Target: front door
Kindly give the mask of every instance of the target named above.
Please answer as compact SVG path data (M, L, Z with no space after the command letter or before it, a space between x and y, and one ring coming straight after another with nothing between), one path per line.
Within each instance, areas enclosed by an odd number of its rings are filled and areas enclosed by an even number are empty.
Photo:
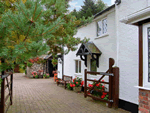
M53 70L52 60L50 58L48 61L48 69L50 77L54 77Z
M52 59L49 59L48 62L48 69L50 77L54 77L53 71L57 70L57 65L55 66L53 66L52 61Z

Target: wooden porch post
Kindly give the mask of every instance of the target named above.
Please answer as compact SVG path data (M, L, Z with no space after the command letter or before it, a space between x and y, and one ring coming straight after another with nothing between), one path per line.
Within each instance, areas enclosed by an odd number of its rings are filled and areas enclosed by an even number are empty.
M12 72L11 76L10 80L11 78L11 82L10 91L11 89L10 101L11 102L10 105L14 104L13 103L12 101L13 97L13 74Z
M87 69L85 69L84 74L84 96L86 99L87 95Z
M113 106L116 108L118 108L119 102L119 69L120 68L116 67L114 68L113 69L113 75L114 73L113 82L113 102L114 100Z

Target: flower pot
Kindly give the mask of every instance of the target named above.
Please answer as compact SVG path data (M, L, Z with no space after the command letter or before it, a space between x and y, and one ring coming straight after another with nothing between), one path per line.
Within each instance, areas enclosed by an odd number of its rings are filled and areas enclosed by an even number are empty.
M73 87L73 90L76 92L80 92L81 90L81 86L77 87Z

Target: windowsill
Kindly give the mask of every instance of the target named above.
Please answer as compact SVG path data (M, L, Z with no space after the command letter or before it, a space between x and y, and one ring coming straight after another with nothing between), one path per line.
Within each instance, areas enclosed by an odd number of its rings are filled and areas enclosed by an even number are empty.
M76 73L73 75L82 76L82 74L80 73Z
M103 37L109 36L109 33L104 33L106 34L101 35L94 39L104 38Z
M140 89L149 90L150 90L150 85L146 86L142 86L144 87L138 86L133 86Z

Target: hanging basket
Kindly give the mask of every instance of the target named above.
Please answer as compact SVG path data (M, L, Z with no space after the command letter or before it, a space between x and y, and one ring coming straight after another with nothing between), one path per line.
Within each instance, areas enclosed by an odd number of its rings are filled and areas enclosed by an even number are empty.
M77 87L73 87L73 90L76 92L80 92L81 90L81 86Z

